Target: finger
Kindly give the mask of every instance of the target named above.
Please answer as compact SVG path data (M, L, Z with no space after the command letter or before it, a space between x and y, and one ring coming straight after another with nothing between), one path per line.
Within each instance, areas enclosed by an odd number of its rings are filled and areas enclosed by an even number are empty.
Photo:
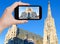
M28 22L27 20L17 20L16 19L15 24L22 24Z
M16 2L14 4L10 6L10 7L13 12L15 8L19 5L30 5L28 3Z

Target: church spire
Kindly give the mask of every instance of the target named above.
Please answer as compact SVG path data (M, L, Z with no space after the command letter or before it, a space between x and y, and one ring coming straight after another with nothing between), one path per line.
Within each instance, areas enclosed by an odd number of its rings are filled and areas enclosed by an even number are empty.
M51 14L50 2L49 0L48 2L48 17L52 17Z

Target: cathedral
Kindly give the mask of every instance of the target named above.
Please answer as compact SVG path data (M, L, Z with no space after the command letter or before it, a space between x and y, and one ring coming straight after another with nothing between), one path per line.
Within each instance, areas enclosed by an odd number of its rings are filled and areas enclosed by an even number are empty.
M12 26L8 31L5 37L4 44L43 44L43 38L39 35L35 34L25 30L17 28L17 26L16 25L12 25Z
M5 39L4 44L58 44L58 38L57 37L55 24L54 19L51 14L50 2L48 2L48 14L46 19L44 23L44 34L43 38L35 34L31 33L27 31L22 30L17 28L16 25L13 25L8 31L5 37Z
M48 2L48 14L44 24L44 33L43 40L43 44L58 44L58 40L57 37L55 24L54 19L51 14L50 2Z

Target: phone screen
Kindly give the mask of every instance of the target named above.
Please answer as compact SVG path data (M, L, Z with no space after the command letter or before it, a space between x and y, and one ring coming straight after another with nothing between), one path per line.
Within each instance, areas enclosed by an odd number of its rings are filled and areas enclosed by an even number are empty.
M41 7L36 5L28 5L30 6L23 5L25 6L20 6L16 7L15 12L15 19L22 20L26 20L24 19L31 20L36 20L41 19L42 16L41 11Z

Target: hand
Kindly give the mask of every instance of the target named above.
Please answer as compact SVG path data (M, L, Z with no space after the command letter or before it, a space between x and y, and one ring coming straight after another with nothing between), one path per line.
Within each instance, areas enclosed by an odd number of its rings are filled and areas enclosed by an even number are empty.
M7 7L1 19L0 20L0 32L5 28L6 28L14 24L21 24L29 21L25 20L15 20L13 16L12 17L12 13L17 6L20 5L28 5L30 4L19 2L15 2L14 4L9 7Z

